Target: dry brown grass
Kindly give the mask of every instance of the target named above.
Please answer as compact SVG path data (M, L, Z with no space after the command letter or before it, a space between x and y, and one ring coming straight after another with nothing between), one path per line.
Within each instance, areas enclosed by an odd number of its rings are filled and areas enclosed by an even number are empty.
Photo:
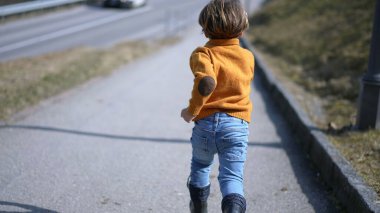
M49 54L41 56L10 61L0 63L0 120L5 120L15 113L46 98L57 94L65 90L82 83L96 76L109 74L117 68L147 54L157 50L163 46L170 44L179 40L173 38L150 43L142 42L127 42L116 45L110 48L101 50L84 47L75 48L61 52Z
M362 132L347 132L343 134L330 137L330 139L333 143L353 166L359 173L368 184L374 188L378 195L380 195L380 183L379 179L380 175L380 131L376 131L372 130L364 133Z
M295 96L308 113L312 120L318 124L321 129L328 129L328 123L333 122L339 129L345 126L355 124L356 104L360 90L359 85L359 79L365 72L367 68L371 30L375 1L368 0L348 2L343 0L320 1L316 0L305 1L301 0L271 0L266 3L261 11L250 19L251 26L249 34L255 47L260 50L275 72L277 77ZM366 181L380 196L380 151L379 147L380 131L355 132L351 131L343 131L338 134L329 134L330 139L343 155Z

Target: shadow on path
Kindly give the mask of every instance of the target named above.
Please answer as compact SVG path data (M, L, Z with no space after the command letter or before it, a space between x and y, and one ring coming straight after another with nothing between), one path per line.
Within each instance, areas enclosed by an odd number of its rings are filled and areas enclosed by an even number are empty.
M2 128L3 129L22 129L38 131L56 132L77 135L93 137L97 137L111 139L125 140L138 141L155 142L164 143L184 143L182 144L190 143L190 141L186 139L172 138L157 138L153 137L135 136L117 135L101 133L93 132L82 131L66 129L53 127L40 126L26 125L0 125L0 132ZM279 142L248 142L248 146L257 146L271 148L283 148L283 145Z
M25 204L13 203L15 202L0 201L0 207L2 206L6 206L22 208L24 210L20 211L2 211L0 208L0 212L3 213L23 213L21 212L30 213L57 213L59 212L55 211L38 207L30 205Z
M298 143L303 143L298 141L293 135L292 131L284 117L282 115L277 105L263 84L262 76L258 73L255 77L254 86L261 95L263 99L267 113L270 119L275 126L277 134L281 137L281 143L283 148L288 156L297 181L306 197L308 198L308 201L313 207L316 212L338 212L334 203L333 198L329 194L329 190L322 180L320 178L317 171Z

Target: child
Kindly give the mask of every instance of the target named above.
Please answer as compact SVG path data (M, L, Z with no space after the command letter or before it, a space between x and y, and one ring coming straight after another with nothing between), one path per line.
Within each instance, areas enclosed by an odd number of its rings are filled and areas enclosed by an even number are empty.
M218 179L222 195L222 213L235 213L245 212L246 206L243 190L243 174L248 138L248 124L251 118L252 104L250 100L250 86L253 79L254 59L252 53L240 47L238 39L248 26L248 18L239 0L213 0L200 12L199 21L205 35L209 40L205 46L196 48L190 59L190 66L195 78L191 97L188 107L182 110L181 117L188 122L193 120L195 124L191 137L192 151L191 171L188 183L191 198L190 205L191 212L207 212L207 199L210 191L209 172L213 162L214 154L218 154L220 165Z

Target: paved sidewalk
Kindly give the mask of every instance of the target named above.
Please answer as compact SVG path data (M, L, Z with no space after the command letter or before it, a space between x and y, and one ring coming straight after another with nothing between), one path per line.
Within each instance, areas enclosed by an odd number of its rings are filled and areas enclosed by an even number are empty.
M53 212L132 212L177 213L188 212L188 202L189 198L186 183L190 165L191 147L189 141L192 125L184 122L180 117L180 110L186 106L192 87L192 76L188 64L189 55L196 46L203 45L206 41L202 36L198 27L186 32L186 37L179 43L135 62L106 77L96 79L77 88L43 102L38 106L20 114L12 126L0 126L0 212L20 211L28 209L34 212L43 212L49 210ZM267 94L262 89L258 76L255 80L252 96L254 103L253 121L250 127L250 139L245 174L246 194L249 212L336 212L315 172L296 143L282 117ZM219 212L221 198L216 177L217 165L214 165L212 176L212 192L210 198L210 213Z

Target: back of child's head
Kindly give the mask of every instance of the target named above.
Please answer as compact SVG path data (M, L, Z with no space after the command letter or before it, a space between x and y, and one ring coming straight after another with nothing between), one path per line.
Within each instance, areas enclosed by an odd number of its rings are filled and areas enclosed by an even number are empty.
M213 39L225 39L236 38L240 36L242 32L248 28L248 19L247 14L244 9L240 1L241 0L212 0L204 7L199 16L199 23L203 29L203 31L208 38Z

